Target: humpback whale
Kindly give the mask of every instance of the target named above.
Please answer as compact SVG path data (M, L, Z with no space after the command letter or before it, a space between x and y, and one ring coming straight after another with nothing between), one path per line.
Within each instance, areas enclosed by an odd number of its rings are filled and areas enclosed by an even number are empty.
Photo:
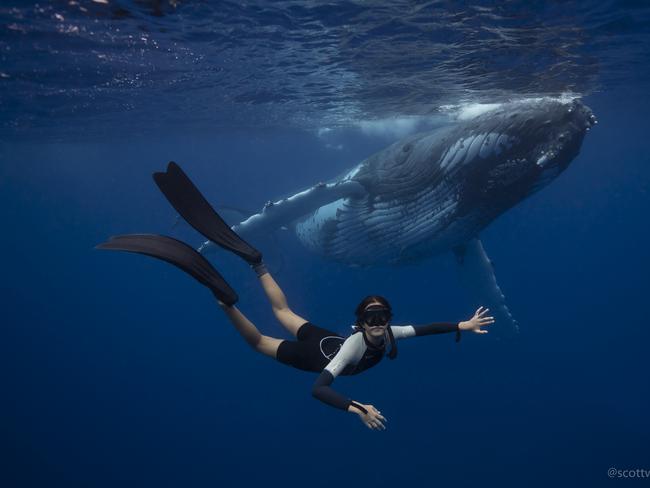
M501 214L549 183L567 168L579 153L585 134L597 121L590 109L579 100L537 98L500 104L481 115L430 131L412 135L367 158L342 176L327 183L320 183L286 198L273 202L269 201L260 212L233 226L234 230L245 238L253 238L284 226L293 228L300 242L309 249L327 258L351 265L366 266L412 262L447 251L454 252L464 282L484 304L490 307L498 322L509 324L509 330L518 330L518 324L511 314L496 280L493 267L479 239L480 232ZM212 243L206 242L201 247L202 252L210 249Z

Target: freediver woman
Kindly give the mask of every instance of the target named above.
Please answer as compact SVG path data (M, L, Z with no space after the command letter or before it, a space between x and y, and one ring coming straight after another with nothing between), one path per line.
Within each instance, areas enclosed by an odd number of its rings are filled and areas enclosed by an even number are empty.
M218 245L240 256L254 269L271 304L275 317L297 340L285 340L261 334L257 328L235 305L238 300L237 294L205 257L188 245L170 237L151 234L135 234L116 236L96 247L100 249L125 251L148 255L169 262L189 274L212 291L219 304L237 331L253 349L280 362L298 369L320 373L312 388L313 396L333 407L357 414L369 429L384 430L386 419L373 405L360 403L338 393L331 386L336 376L358 374L380 362L387 350L390 360L397 356L396 340L418 336L454 332L459 342L461 330L486 335L484 327L494 323L494 318L486 315L489 309L480 307L469 320L456 323L434 323L418 326L409 325L401 326L390 325L392 312L389 302L381 296L371 295L361 301L355 311L355 331L347 338L313 324L290 309L284 293L268 271L262 259L262 254L241 238L221 218L178 165L170 161L166 172L153 174L155 182L171 204L192 227Z

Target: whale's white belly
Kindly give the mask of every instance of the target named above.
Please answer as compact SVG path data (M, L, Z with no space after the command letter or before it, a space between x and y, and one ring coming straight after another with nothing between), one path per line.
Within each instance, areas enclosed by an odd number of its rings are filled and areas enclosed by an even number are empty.
M380 263L409 261L448 250L455 244L465 242L471 233L467 221L461 225L453 220L458 200L457 188L453 185L440 185L435 188L424 189L407 200L385 200L370 201L371 197L340 199L322 207L296 225L296 234L304 245L314 251L338 261L362 265Z

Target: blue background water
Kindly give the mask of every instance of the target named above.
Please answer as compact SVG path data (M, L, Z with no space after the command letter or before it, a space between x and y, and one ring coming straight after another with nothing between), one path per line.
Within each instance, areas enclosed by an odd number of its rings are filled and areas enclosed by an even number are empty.
M120 3L78 5L54 2L36 7L16 2L2 8L0 188L2 333L1 472L2 486L249 486L268 482L293 486L373 485L438 486L576 486L602 486L633 481L609 480L608 468L650 468L647 301L650 234L647 223L650 151L647 146L648 78L647 9L642 2L470 4L435 2L407 8L411 4L311 3L246 4ZM257 211L264 202L338 174L397 137L396 133L363 130L374 120L376 128L395 127L394 117L419 116L426 124L445 113L442 106L567 92L581 94L599 119L574 163L550 186L502 216L483 233L482 240L523 332L514 340L501 340L495 323L491 335L466 337L457 346L450 335L403 342L398 359L336 383L338 390L381 409L389 419L386 432L370 432L354 417L318 403L309 394L314 375L289 369L249 350L215 305L210 293L169 265L137 256L98 253L92 247L112 234L134 232L172 233L196 245L200 237L180 223L149 177L171 159L179 161L213 202ZM389 296L399 323L467 319L476 307L457 280L451 255L400 268L352 269L311 256L286 232L263 248L294 309L319 324L346 333L357 300L370 292ZM274 319L253 274L238 260L222 252L213 259L242 297L241 308L269 335L288 337Z

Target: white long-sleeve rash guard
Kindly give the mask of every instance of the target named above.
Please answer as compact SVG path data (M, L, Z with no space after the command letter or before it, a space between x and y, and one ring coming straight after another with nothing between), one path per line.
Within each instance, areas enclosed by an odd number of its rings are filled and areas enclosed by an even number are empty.
M330 386L338 375L350 375L357 374L377 364L383 357L387 340L386 333L382 346L375 346L369 342L362 331L357 331L348 337L341 346L339 351L324 369L314 384L312 390L312 395L327 404L340 409L347 410L353 401L338 393ZM409 325L405 326L390 326L395 340L418 336L452 332L457 332L456 340L459 341L459 332L458 323L434 323L420 326Z

